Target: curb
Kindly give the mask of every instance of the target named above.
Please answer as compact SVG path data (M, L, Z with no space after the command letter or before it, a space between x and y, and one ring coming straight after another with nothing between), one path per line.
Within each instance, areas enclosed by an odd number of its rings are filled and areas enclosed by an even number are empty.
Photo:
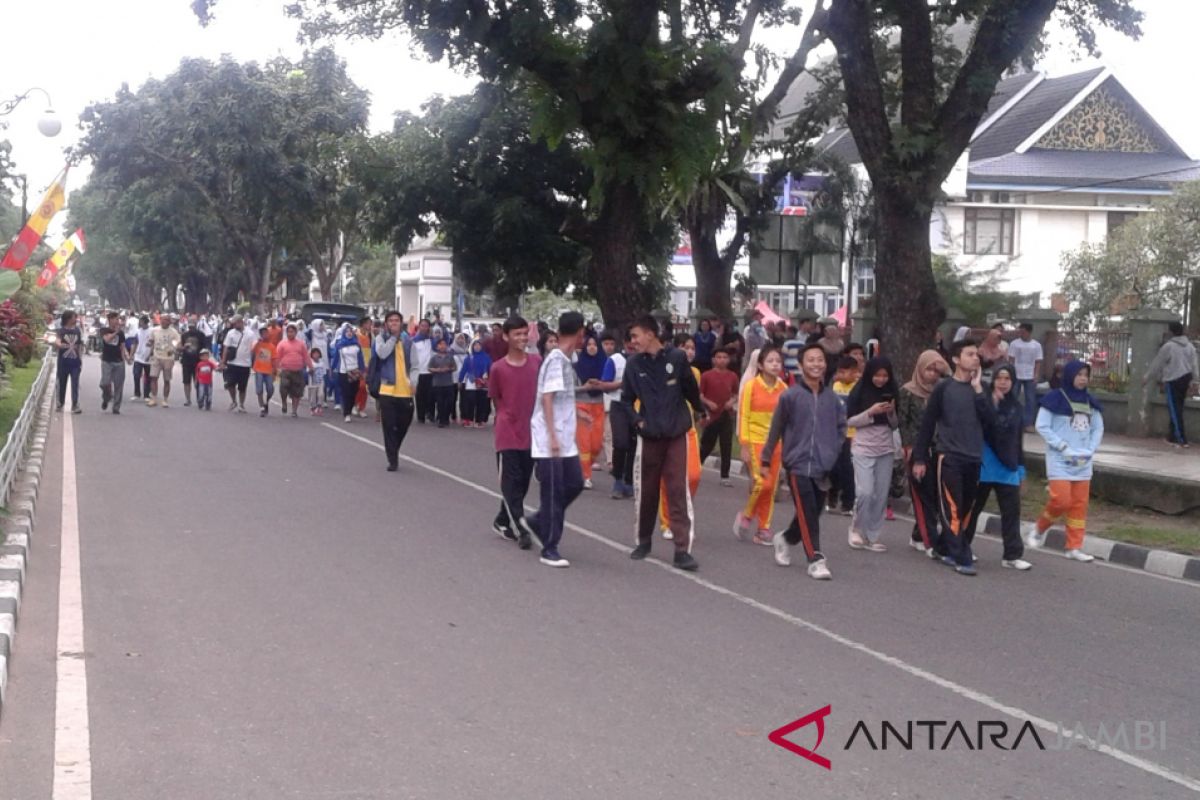
M12 654L29 556L35 511L42 472L46 441L52 416L53 380L48 380L43 387L43 395L36 407L36 414L31 426L24 459L20 473L15 476L9 493L8 514L0 520L0 715L2 715L8 680L8 664Z
M1193 557L1170 551L1149 548L1117 541L1094 535L1089 533L1084 540L1083 551L1101 560L1133 569L1140 570L1171 578L1200 582L1200 557ZM1047 531L1043 548L1060 552L1065 550L1065 528L1056 524ZM999 514L984 511L980 516L980 531L993 536L1000 536L1001 522ZM913 512L911 498L905 497L891 500L894 511L909 515ZM1022 533L1033 523L1022 521Z

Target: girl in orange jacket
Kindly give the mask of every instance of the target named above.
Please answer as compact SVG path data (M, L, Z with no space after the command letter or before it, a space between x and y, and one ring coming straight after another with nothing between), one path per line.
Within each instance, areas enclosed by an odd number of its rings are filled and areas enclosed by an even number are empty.
M752 355L751 370L757 373L744 379L739 400L737 429L743 460L753 480L745 508L736 515L732 531L739 540L743 540L753 525L756 529L753 538L753 543L770 546L773 538L770 528L776 488L781 467L782 448L776 448L767 473L764 477L758 468L762 448L766 441L774 412L780 398L787 387L780 377L783 366L782 354L775 346L767 345Z

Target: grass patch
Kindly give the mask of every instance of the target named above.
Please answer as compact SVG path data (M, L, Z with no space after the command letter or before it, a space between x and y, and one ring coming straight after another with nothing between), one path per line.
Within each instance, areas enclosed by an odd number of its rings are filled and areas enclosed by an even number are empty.
M8 435L18 417L35 381L41 366L41 358L35 357L24 367L16 367L9 364L7 370L8 383L0 394L0 446L7 442Z
M1155 549L1164 549L1188 555L1200 555L1200 532L1175 530L1131 525L1115 525L1105 529L1104 534L1107 538Z

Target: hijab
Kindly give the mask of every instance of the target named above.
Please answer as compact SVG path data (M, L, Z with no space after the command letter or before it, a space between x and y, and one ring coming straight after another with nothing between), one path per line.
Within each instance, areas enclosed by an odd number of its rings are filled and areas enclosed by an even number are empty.
M988 388L989 397L993 394L994 390L995 378L999 376L1001 372L1007 372L1012 383L1010 390L1004 395L1000 402L999 407L1002 409L1010 407L1020 408L1020 404L1016 396L1017 380L1015 366L1006 363L998 366L994 370L992 380Z
M851 392L847 400L847 417L855 416L864 412L877 402L897 399L898 388L891 362L886 357L878 356L867 361L862 376ZM883 387L877 387L874 382L874 376L881 370L887 373L887 381ZM889 424L888 414L876 414L871 418L875 424Z
M608 357L593 333L589 332L577 354L575 369L581 383L585 383L590 379L601 380ZM587 347L590 342L597 342L597 352L594 356L587 354Z
M350 345L358 346L359 344L356 331L349 322L343 324L339 330L339 336L334 348L339 350Z
M1041 407L1056 415L1073 416L1075 412L1072 404L1089 406L1097 411L1102 411L1102 405L1085 389L1075 389L1074 381L1079 372L1086 369L1090 375L1090 366L1084 362L1075 359L1064 366L1062 377L1062 381L1060 389L1048 393L1042 398Z
M761 347L751 353L742 377L740 385L745 386L759 374L758 359Z
M477 338L471 342L470 353L465 360L466 371L476 380L481 379L488 374L492 361L491 357L483 349L483 343L481 339Z
M903 386L906 391L924 401L928 399L937 384L937 380L931 382L926 380L924 374L929 366L937 362L945 364L945 360L939 352L931 349L923 351L919 356L913 372L912 379Z

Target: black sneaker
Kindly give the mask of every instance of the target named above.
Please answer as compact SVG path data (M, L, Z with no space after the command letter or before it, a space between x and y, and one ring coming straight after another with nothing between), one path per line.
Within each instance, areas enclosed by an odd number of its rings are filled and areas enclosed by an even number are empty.
M698 563L690 554L685 551L677 551L673 560L674 567L684 571L696 571L698 568Z
M529 550L532 546L532 538L529 533L522 531L517 538L517 546L522 550Z
M630 552L630 558L634 560L641 560L645 559L652 549L650 543L640 543Z
M398 471L398 464L387 464L386 471L390 472L394 472Z
M62 412L63 410L63 404L57 404L56 407L56 412Z
M492 528L493 532L502 538L511 541L517 541L518 537L511 529L498 523L494 522Z
M112 411L112 414L116 415L120 415L120 413L119 409L114 408Z
M82 414L82 408L78 406L74 406L71 413L74 414Z
M102 411L106 411L107 410L109 405L109 401L108 399L104 399L103 401L102 399Z
M264 407L261 408L260 413L260 417L266 417L268 414L268 408L264 406Z

